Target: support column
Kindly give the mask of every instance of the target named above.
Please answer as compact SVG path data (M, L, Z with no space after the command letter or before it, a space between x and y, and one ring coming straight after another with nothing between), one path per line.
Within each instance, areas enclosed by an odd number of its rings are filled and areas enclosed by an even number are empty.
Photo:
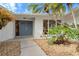
M48 20L48 31L49 29L49 18Z

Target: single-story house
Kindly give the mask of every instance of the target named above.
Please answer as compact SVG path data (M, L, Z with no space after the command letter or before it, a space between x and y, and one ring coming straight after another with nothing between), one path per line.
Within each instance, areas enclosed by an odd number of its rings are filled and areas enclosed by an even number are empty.
M8 23L7 25L0 30L0 41L2 41L15 38L17 36L26 36L26 37L30 36L34 38L35 39L42 39L42 35L47 33L49 27L51 27L55 25L55 19L51 14L50 16L47 14L13 14L16 16L16 20ZM71 14L67 14L63 19L58 19L57 22L58 20L58 24L60 22L64 22L62 23L67 22L69 24L73 23L72 17ZM76 18L77 18L77 23L79 23L79 22L78 18L79 20L78 14Z

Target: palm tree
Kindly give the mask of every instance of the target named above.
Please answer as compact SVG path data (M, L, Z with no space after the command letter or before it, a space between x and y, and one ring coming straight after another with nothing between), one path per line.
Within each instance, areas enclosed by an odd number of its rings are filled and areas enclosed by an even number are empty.
M10 21L14 19L14 16L7 10L3 7L0 7L0 29L4 26Z
M66 8L64 4L60 3L58 9L59 7L58 11L59 11L60 20L62 18L63 21L65 19L63 18L65 14ZM61 24L62 26L62 21Z
M57 21L59 17L58 18L59 14L59 9L60 11L59 7L60 5L56 3L54 3L52 7L52 12L55 16L56 27L57 25Z
M43 8L44 5L42 4L30 4L28 9L32 11L34 13L40 13L44 11Z
M65 4L68 6L70 11L71 11L73 18L74 24L76 29L77 29L77 25L76 20L72 7L72 5L74 4L70 3Z
M56 13L59 15L57 15L59 19L63 18L64 14L66 10L66 8L63 3L59 3L61 4L58 4ZM62 26L62 21L61 24ZM56 9L55 8L55 10L56 10Z
M57 22L58 18L57 20L60 10L60 6L62 5L63 7L63 4L53 3L46 3L44 4L32 4L29 6L33 13L38 13L45 12L49 14L50 16L50 11L52 11L52 14L55 15L55 22L57 27ZM63 9L62 6L61 8Z

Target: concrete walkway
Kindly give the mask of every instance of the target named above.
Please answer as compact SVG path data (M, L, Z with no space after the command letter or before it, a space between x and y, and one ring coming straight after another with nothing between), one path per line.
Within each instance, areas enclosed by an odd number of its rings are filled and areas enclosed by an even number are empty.
M28 39L26 38L24 39L25 38L21 39L21 56L46 56L46 55L43 51L33 40L34 39Z

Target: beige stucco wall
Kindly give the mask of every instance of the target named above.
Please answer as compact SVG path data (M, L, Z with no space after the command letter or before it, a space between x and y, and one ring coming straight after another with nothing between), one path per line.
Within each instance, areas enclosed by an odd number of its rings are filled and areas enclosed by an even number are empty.
M37 39L42 39L43 31L43 20L53 20L52 17L46 16L48 17L44 16L46 17L42 16L38 16L36 17L35 17L34 30L34 38Z
M15 38L15 22L13 21L11 22L10 22L4 27L0 30L0 41L5 41L6 40Z
M77 17L77 21L76 19L77 24L79 24L79 17Z
M42 38L40 36L42 35L43 31L43 19L39 17L37 17L35 18L34 27L34 37L35 39L40 38Z

